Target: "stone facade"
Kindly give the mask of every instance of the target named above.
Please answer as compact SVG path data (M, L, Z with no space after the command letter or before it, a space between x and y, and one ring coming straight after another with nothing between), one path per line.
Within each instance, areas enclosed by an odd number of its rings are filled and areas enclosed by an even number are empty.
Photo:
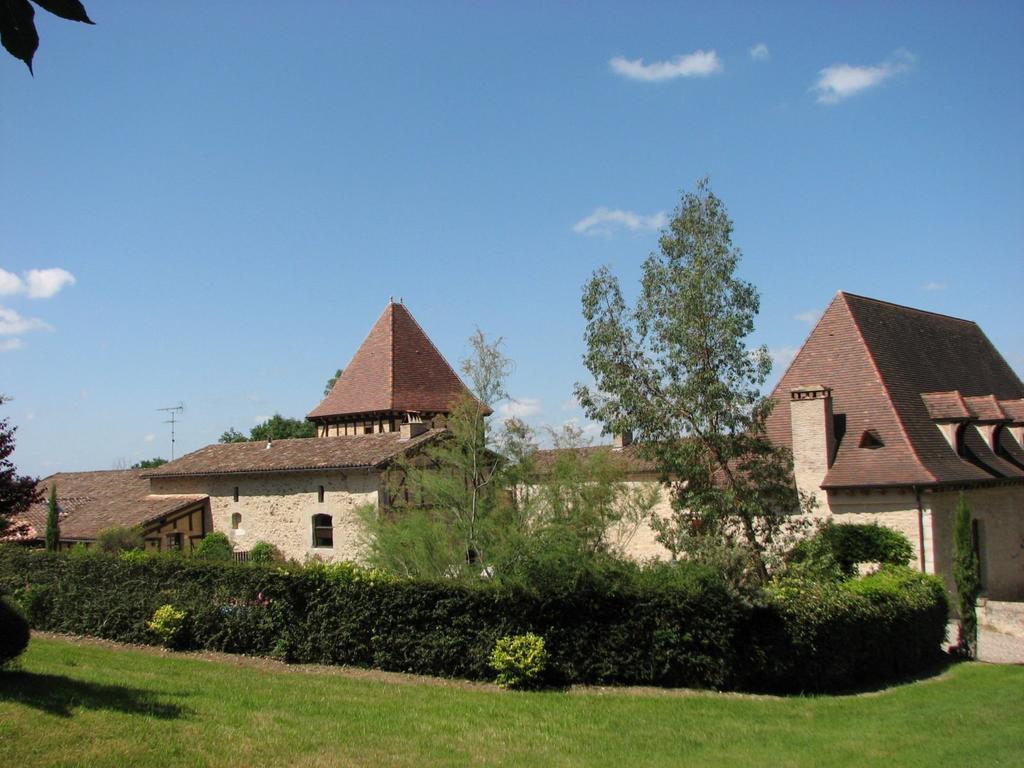
M210 519L214 530L227 534L236 551L248 551L258 540L274 544L285 557L303 561L314 558L326 561L361 561L363 529L356 513L358 507L365 504L377 505L379 501L380 473L365 470L341 471L323 471L184 477L152 478L153 493L166 494L208 494ZM313 517L322 514L331 515L333 534L333 547L318 547L313 545ZM323 486L323 501L319 500Z

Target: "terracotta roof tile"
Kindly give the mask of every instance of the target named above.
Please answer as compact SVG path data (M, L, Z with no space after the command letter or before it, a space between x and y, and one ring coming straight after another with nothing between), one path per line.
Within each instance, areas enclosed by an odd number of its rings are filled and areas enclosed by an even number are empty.
M552 468L556 460L567 452L571 452L583 459L596 455L607 455L612 465L618 470L628 475L643 474L652 474L658 472L655 463L643 457L638 446L634 444L620 448L606 445L602 446L589 446L577 448L549 449L538 450L535 455L537 471L544 474Z
M795 387L820 383L832 388L833 409L843 430L832 466L825 479L824 487L924 485L986 481L1014 475L991 452L980 449L976 462L957 455L939 432L924 394L960 392L964 399L993 395L998 401L1024 398L1024 385L974 322L839 292L772 393L776 405L767 425L770 438L784 445L791 446L789 390ZM876 430L884 445L878 449L859 448L860 436L867 430ZM992 466L985 464L992 455Z
M959 392L955 391L947 392L922 393L921 397L924 401L930 417L934 420L958 421L971 419L972 415Z
M1007 417L1000 406L995 396L989 395L968 397L964 398L965 403L971 414L972 418L982 422L995 422L1006 421Z
M1008 418L1015 424L1024 424L1024 399L1017 399L1015 400L1000 400L999 405Z
M390 303L323 401L307 415L311 419L379 412L449 412L459 399L469 394L467 388L403 304Z
M43 494L43 499L48 499L50 483L56 483L61 540L93 540L101 529L115 525L133 527L204 501L209 497L200 494L162 495L151 495L149 481L143 477L145 470L113 470L107 471L60 473L41 479L37 487ZM44 501L32 506L21 521L27 523L30 529L28 539L42 538L45 533L48 504Z
M431 441L443 433L443 429L433 429L403 442L400 432L382 433L365 435L274 440L269 449L264 442L248 442L209 445L162 466L148 471L145 477L163 477L230 474L375 467L383 464L410 449Z

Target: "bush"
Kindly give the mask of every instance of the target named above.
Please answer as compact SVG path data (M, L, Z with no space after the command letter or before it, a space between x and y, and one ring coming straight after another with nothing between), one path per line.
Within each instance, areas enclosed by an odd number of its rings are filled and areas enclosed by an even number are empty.
M211 560L228 561L233 560L233 548L231 543L226 534L219 532L211 532L202 539L193 551L193 556L199 558Z
M250 562L259 563L270 563L280 559L276 547L268 542L263 541L259 541L254 544L249 553L249 558Z
M904 535L892 529L874 524L838 524L829 520L813 536L797 545L791 554L791 561L807 565L814 571L823 575L837 566L843 577L855 576L858 563L875 563L904 566L909 563L913 555L912 545Z
M492 656L499 638L532 634L543 638L547 659L542 675L543 684L619 684L771 691L824 691L889 680L927 667L939 649L946 626L946 596L939 580L901 568L887 568L867 578L823 583L789 579L754 597L736 592L714 571L686 562L623 570L616 581L607 574L578 573L571 589L527 590L514 585L414 581L344 563L253 567L248 564L161 555L70 557L64 554L0 545L0 589L15 592L35 628L140 643L154 643L155 611L168 604L186 615L173 642L182 647L266 655L303 663L341 664L478 680L493 680Z
M103 552L113 554L124 550L143 549L144 541L141 531L136 528L121 526L110 526L99 531L96 540L96 550Z
M0 597L0 669L22 653L28 645L30 634L29 624L26 618L11 601L4 597Z
M147 623L147 627L159 637L164 645L170 648L176 647L181 637L187 615L185 611L176 609L171 604L166 604L159 607L154 613L151 620Z
M518 689L536 687L542 679L548 660L543 638L532 633L522 635L501 637L496 642L490 658L490 666L498 673L496 682L500 687Z

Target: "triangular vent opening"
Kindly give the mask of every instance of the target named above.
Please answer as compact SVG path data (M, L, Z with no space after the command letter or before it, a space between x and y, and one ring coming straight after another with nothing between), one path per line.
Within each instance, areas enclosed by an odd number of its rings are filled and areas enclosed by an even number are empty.
M862 435L859 444L859 448L875 449L884 447L884 443L876 430L865 430Z

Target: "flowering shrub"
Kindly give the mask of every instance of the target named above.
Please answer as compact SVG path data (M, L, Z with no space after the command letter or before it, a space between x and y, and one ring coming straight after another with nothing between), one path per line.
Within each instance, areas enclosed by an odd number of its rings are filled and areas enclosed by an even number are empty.
M155 611L151 620L147 622L147 627L156 634L166 647L175 647L181 637L187 615L186 611L175 609L171 604L164 604Z
M543 638L533 633L528 633L523 635L505 636L498 639L490 658L490 664L498 674L497 681L499 686L507 688L525 688L537 686L541 681L548 659Z

